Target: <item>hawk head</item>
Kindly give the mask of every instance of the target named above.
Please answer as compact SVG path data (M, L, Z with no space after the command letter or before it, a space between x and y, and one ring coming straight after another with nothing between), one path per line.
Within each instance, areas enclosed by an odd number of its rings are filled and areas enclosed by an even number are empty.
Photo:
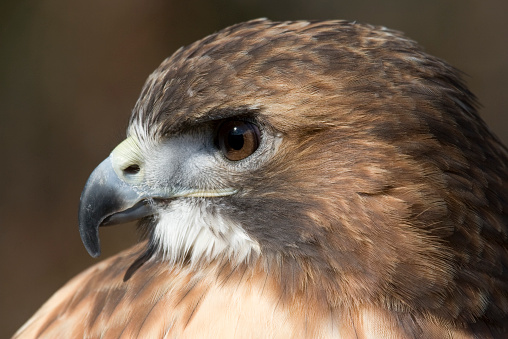
M508 190L507 152L476 113L475 100L454 68L431 56L396 31L344 21L310 22L276 22L255 20L223 30L181 49L164 61L148 79L131 116L126 138L91 175L82 194L79 214L81 238L92 257L100 254L98 226L141 219L149 238L147 254L159 256L170 265L186 265L196 270L211 263L222 263L231 267L256 267L273 273L280 285L283 298L299 294L308 294L333 307L354 307L370 303L401 313L422 314L466 324L481 318L498 319L508 313L508 252L507 248Z

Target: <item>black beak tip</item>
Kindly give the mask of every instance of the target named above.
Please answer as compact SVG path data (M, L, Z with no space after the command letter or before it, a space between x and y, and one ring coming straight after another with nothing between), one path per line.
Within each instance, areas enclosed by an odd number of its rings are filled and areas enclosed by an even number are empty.
M89 231L85 231L85 229L80 227L80 231L81 239L87 251L90 255L91 256L95 258L99 256L100 256L101 253L99 236L98 232L98 228L92 229L87 230Z
M85 245L85 247L90 256L91 256L94 258L100 257L101 251L99 246L91 245Z
M83 203L83 199L81 199L80 202L78 217L79 232L83 244L90 255L95 258L99 256L101 252L100 246L99 231L100 219L93 211L92 206ZM92 210L92 213L89 211Z

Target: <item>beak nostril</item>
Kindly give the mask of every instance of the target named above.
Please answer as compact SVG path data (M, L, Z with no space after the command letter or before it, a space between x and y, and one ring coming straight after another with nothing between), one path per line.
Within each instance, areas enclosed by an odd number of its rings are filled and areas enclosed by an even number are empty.
M123 169L123 173L127 175L133 175L139 173L140 169L140 166L136 164L133 164Z

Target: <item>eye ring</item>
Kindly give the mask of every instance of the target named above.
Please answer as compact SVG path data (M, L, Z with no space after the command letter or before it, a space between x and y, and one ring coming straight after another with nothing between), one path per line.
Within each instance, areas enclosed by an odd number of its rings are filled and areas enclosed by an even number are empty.
M258 149L260 142L260 132L258 127L254 124L247 121L239 120L229 120L222 123L217 130L216 139L216 144L226 158L231 161L237 161L245 159L252 154Z

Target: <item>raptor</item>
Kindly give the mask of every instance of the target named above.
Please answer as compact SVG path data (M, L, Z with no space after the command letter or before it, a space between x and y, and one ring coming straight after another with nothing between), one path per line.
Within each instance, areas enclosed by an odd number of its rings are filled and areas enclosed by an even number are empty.
M508 338L508 152L477 114L477 103L456 70L399 33L385 28L345 21L277 22L261 19L232 26L176 51L150 75L133 110L125 140L92 173L82 193L79 212L79 230L86 249L94 258L100 254L99 227L138 219L145 241L84 271L55 293L13 337L22 338Z

